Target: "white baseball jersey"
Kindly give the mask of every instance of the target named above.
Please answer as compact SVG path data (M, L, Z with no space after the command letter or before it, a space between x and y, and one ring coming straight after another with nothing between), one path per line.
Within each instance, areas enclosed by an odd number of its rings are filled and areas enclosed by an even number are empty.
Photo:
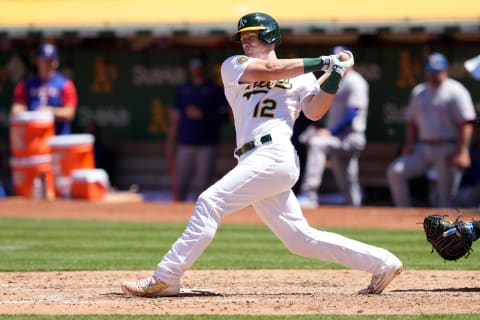
M154 273L154 277L168 283L175 283L190 268L211 242L223 218L236 211L251 205L262 220L285 245L290 251L303 256L337 263L352 268L377 274L382 272L389 262L398 259L386 250L356 241L334 233L321 231L310 226L303 215L296 197L291 188L299 177L299 161L291 141L292 127L300 111L302 101L307 95L316 94L320 89L313 74L308 74L282 81L269 81L241 84L239 80L249 64L256 59L240 56L234 56L227 59L222 65L221 71L224 83L226 96L234 112L238 147L268 133L273 138L270 142L255 147L240 157L237 165L198 197L194 212L184 232L159 263Z
M406 120L413 122L417 125L419 138L421 140L457 140L459 124L475 119L475 111L471 97L468 91L461 83L453 79L447 78L436 91L429 83L421 83L414 88L411 95L410 103L406 113Z
M342 119L348 107L354 107L359 109L358 113L352 121L351 126L349 130L345 130L347 133L352 131L357 132L365 132L366 128L369 98L368 83L356 70L349 70L340 83L339 88L328 112L326 126L331 127L338 123Z
M319 85L312 73L302 75L291 79L278 81L262 81L253 83L239 84L239 80L249 64L257 59L237 55L226 59L222 65L221 72L224 84L226 97L233 111L235 123L237 147L258 137L267 134L292 136L294 123L300 112L302 100L309 95L316 95L319 91Z

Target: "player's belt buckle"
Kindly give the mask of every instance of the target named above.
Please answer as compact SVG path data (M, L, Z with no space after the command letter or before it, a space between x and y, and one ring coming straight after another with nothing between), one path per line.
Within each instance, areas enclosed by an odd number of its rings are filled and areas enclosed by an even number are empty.
M257 144L256 141L258 140L253 140L244 144L244 145L239 148L234 152L236 156L240 157L242 155L250 151L256 147L256 146L264 144L272 141L272 138L270 134L266 134L268 135L261 136Z

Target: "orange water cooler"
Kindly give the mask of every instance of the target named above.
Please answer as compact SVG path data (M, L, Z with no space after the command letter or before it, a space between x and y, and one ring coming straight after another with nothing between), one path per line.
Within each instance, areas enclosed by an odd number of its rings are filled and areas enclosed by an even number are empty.
M20 114L12 116L10 120L10 142L11 152L13 157L25 157L46 154L50 154L50 147L47 140L54 135L54 116L49 112L31 111L27 111Z
M107 174L105 170L101 169L78 169L72 171L71 180L71 197L78 199L84 199L92 201L99 200L103 199L107 190L109 186L109 179Z
M38 156L22 157L15 157L10 159L10 164L12 171L13 185L16 196L17 195L29 197L34 197L34 190L35 183L41 183L41 194L37 196L46 199L52 199L55 197L54 188L54 180L52 168L51 155L36 155Z
M10 119L10 146L12 157L10 160L10 165L12 172L15 195L34 197L34 185L37 184L37 191L40 187L41 197L49 199L54 198L54 183L48 139L54 135L54 116L50 112L34 111L26 111L19 114L12 115Z
M56 194L63 197L68 197L71 190L68 190L68 184L72 182L71 180L72 172L78 169L94 169L95 167L93 148L94 136L90 134L71 134L69 135L60 135L49 138L48 143L50 147L52 156L52 166L55 177Z

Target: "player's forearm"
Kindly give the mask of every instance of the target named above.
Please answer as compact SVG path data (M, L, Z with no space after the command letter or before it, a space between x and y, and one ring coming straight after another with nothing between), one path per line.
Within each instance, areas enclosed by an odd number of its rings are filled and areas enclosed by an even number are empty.
M321 91L315 96L310 96L305 98L302 106L302 110L307 118L314 121L320 120L323 117L330 107L335 95L322 91Z
M72 121L75 115L76 109L75 107L71 106L64 106L59 108L53 107L49 107L50 111L54 114L55 119L62 121Z
M457 152L468 149L470 145L471 139L473 132L473 125L469 122L465 122L459 127L458 134L457 148Z
M412 123L411 122L407 122L406 124L405 131L405 144L408 145L413 145L415 142L417 134L416 126Z
M243 82L254 82L258 81L279 80L292 78L302 74L304 70L303 59L279 59L274 61L260 60L253 62L247 69L243 75L240 80Z
M241 79L244 82L250 82L270 80L279 80L292 78L303 74L321 70L325 65L327 57L322 56L317 58L300 58L268 60L259 60L252 63L247 69Z

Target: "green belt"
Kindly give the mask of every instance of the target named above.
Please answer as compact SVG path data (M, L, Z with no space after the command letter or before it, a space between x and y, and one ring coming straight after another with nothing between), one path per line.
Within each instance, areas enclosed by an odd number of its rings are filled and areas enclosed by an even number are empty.
M244 145L239 148L235 150L235 155L239 157L244 154L250 151L256 147L255 142L256 141L251 141L244 144ZM260 143L263 144L267 143L272 141L272 138L270 134L268 134L261 137L260 138Z

